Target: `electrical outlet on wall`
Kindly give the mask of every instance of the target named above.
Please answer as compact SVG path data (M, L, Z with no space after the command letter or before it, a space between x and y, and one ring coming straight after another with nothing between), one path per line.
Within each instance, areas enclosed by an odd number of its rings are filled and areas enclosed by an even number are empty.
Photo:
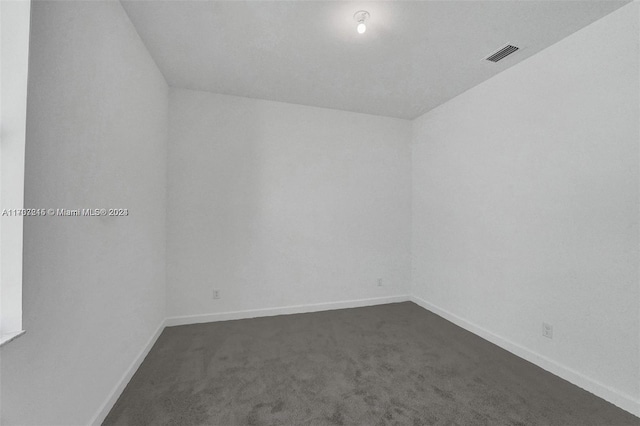
M383 283L382 278L378 278L377 281L377 285L378 287L382 287L383 285Z
M220 299L220 291L217 289L213 289L212 296L213 299Z
M542 327L542 334L543 336L548 338L551 339L553 338L553 326L549 324L543 322Z

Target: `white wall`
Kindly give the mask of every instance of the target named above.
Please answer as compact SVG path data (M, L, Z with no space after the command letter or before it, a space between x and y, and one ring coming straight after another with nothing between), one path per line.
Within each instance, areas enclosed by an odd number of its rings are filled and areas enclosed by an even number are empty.
M638 2L625 7L415 120L412 157L413 195L413 292L431 307L511 347L572 379L631 410L640 398L640 341L638 252L639 186L639 59ZM542 321L554 325L553 341L541 336Z
M172 89L170 99L170 139L168 174L168 229L167 250L168 316L193 315L364 299L408 294L410 278L410 121L194 91ZM213 301L212 288L219 288L221 298ZM380 276L384 286L376 286Z
M27 121L25 205L31 208L128 208L131 216L120 218L71 217L26 218L24 224L24 336L1 348L1 374L2 424L76 425L89 423L164 318L165 300L164 262L165 258L166 151L168 87L142 43L119 2L42 2L33 3Z
M0 212L4 209L22 209L24 198L24 168L28 58L30 11L30 0L0 2L0 90L2 102L0 106L0 172ZM23 219L19 216L0 216L0 338L0 342L22 330L22 249Z
M24 324L28 334L0 349L1 424L85 424L92 420L166 316L185 316L389 297L412 292L431 307L570 369L629 401L640 398L640 295L638 269L638 148L639 126L638 3L628 6L414 121L412 155L410 121L184 90L170 91L118 2L38 2L34 3L26 160L25 205L34 208L124 207L131 211L127 218L28 218L24 229ZM541 337L542 320L555 325L553 341ZM212 300L212 288L220 289L220 300ZM413 249L413 290L409 287ZM165 311L165 246L167 291Z

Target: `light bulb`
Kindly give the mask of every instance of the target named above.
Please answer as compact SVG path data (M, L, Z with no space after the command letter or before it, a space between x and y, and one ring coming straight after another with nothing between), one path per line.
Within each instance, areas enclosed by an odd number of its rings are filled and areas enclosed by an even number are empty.
M370 17L369 12L362 10L360 10L353 15L354 20L358 23L356 28L358 33L361 34L365 33L366 29L366 23L365 25L366 20Z

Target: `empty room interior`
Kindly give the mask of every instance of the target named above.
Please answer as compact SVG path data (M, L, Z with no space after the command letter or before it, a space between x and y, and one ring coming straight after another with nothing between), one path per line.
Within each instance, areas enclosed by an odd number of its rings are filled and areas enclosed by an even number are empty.
M1 93L0 360L0 424L5 425L501 425L638 426L640 422L640 1L165 1L106 0L84 1L0 0Z

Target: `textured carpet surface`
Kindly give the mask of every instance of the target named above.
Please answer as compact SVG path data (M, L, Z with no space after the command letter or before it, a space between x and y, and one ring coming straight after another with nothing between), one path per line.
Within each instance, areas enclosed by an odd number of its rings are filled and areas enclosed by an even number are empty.
M640 419L411 303L407 302L370 307L166 328L104 422L105 425L373 425L640 425Z

